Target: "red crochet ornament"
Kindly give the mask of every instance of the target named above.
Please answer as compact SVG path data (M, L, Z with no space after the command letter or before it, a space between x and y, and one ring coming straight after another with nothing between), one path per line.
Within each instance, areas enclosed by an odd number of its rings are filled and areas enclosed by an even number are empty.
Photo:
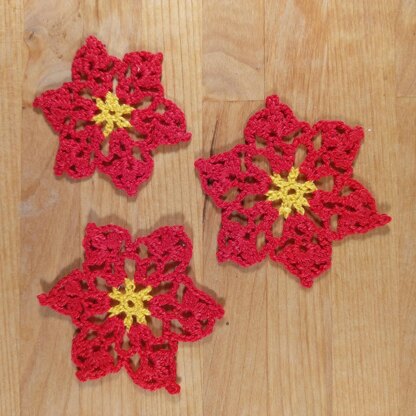
M91 176L96 169L110 176L116 187L123 190L131 196L136 194L140 184L149 179L153 169L152 151L161 145L172 144L187 141L191 138L191 134L186 132L186 126L184 114L175 104L164 97L164 90L161 84L161 66L163 58L161 53L153 54L145 51L128 53L121 60L108 54L104 45L96 37L90 36L76 54L72 64L72 81L55 90L48 90L34 100L34 106L42 109L47 120L55 132L59 134L59 148L56 157L54 170L56 175L66 174L71 177L77 179Z
M308 123L299 121L288 106L281 103L276 95L266 98L266 108L259 111L250 118L244 131L245 144L238 145L229 151L195 162L204 191L222 211L221 228L219 232L217 257L220 262L230 260L246 267L262 261L267 255L274 261L282 263L288 270L299 278L302 285L311 287L314 279L330 267L331 261L332 241L341 239L350 234L363 233L389 222L391 217L377 212L375 201L367 189L352 177L352 166L364 135L362 127L352 128L340 121L320 121L311 127ZM283 229L280 233L273 229L280 214L284 218ZM294 157L300 149L307 154L298 167ZM332 190L322 189L322 184L328 179L333 182Z
M38 296L40 303L70 317L78 329L73 339L72 350L72 359L77 367L76 376L82 381L99 378L118 371L124 367L135 383L145 389L152 390L164 387L170 394L179 393L180 387L176 381L176 366L175 357L179 341L195 342L212 332L215 321L223 316L223 308L208 295L196 288L186 273L192 253L192 244L181 226L159 228L148 236L132 239L126 229L113 225L99 227L91 222L87 226L84 240L85 258L81 269L72 271L47 293ZM126 259L135 264L134 279L128 279L125 268Z

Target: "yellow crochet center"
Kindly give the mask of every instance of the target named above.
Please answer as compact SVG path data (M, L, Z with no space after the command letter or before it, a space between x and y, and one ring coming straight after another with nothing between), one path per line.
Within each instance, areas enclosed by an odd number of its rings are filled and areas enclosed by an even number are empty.
M100 113L94 116L93 119L97 124L101 124L105 123L103 131L104 136L108 136L115 128L124 128L131 127L130 123L125 117L126 115L130 115L134 108L128 105L124 104L120 104L118 97L112 92L107 92L104 102L101 98L95 98L96 105L100 111Z
M136 322L140 324L146 324L146 316L150 316L150 312L144 305L144 301L149 301L153 297L149 294L153 287L149 286L141 290L136 292L136 287L134 281L126 278L124 283L125 289L123 293L116 288L113 288L111 293L109 293L109 297L119 303L109 309L109 316L112 317L121 314L125 314L124 324L128 330L133 323L133 318L135 318Z
M304 206L310 206L304 194L312 193L317 189L315 185L312 181L300 182L296 181L299 175L299 168L292 167L288 175L287 179L283 178L278 174L274 174L270 176L273 184L276 189L270 189L266 194L268 200L273 202L280 201L279 214L283 216L286 219L291 213L294 208L299 213L303 215L305 212Z

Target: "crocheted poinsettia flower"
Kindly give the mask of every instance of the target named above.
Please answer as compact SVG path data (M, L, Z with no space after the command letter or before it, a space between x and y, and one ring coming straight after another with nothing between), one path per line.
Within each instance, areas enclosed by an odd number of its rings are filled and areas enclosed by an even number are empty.
M72 345L72 359L77 367L76 376L82 381L99 378L118 371L124 367L134 382L143 388L153 390L164 387L170 394L179 393L180 387L176 381L176 364L175 357L179 341L194 342L211 333L216 320L223 316L223 308L207 294L196 288L186 273L192 253L192 244L181 226L159 228L148 236L132 239L128 231L115 225L100 226L90 223L87 227L83 243L85 258L81 269L73 271L57 283L49 292L38 296L40 303L70 317L77 328ZM133 274L129 277L127 262L136 266Z
M154 54L144 51L125 54L122 60L108 54L105 45L91 35L76 53L72 66L72 81L64 83L60 88L46 91L34 100L34 106L41 109L50 125L59 136L59 148L56 157L54 170L56 175L66 174L75 179L91 176L96 169L109 176L117 188L124 190L129 195L136 195L139 185L149 179L153 169L152 151L161 145L173 144L190 140L191 134L186 131L185 115L174 103L164 97L164 91L161 81L163 55L159 53Z
M375 201L368 190L352 177L354 160L364 136L362 127L351 127L340 121L320 121L313 126L298 120L287 105L280 103L277 95L266 98L266 107L253 115L245 127L245 144L238 145L229 151L195 162L204 191L222 211L221 226L219 233L217 257L220 262L231 260L243 266L249 266L261 261L267 256L280 263L300 279L303 286L310 287L314 279L331 266L332 241L342 239L348 235L365 232L389 222L391 217L377 212ZM303 161L299 162L299 155L307 153Z

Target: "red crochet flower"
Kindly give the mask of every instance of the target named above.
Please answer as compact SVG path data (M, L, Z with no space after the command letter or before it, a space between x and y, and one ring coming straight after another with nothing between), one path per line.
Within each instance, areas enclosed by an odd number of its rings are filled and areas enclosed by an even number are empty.
M78 329L73 340L72 359L77 367L76 375L82 381L99 378L107 374L119 371L121 367L125 368L134 382L145 389L154 390L164 387L171 394L179 392L180 388L176 381L176 368L175 357L179 341L197 341L212 332L215 321L223 316L223 309L210 296L196 288L186 273L192 253L192 244L182 227L161 227L148 236L132 240L127 230L114 225L99 227L92 223L87 225L84 241L85 259L81 269L72 271L47 293L38 296L40 303L70 317ZM126 259L135 265L134 279L128 278L125 265Z
M56 175L66 174L77 179L91 176L96 169L110 176L116 187L126 191L128 195L135 195L140 184L150 177L153 167L152 151L160 145L177 143L190 140L191 134L186 132L186 126L184 114L174 103L164 98L164 91L161 82L161 66L163 57L161 53L153 54L146 51L127 53L122 60L108 54L104 45L96 37L90 36L76 54L72 66L72 82L65 83L59 89L46 91L34 100L34 106L42 109L47 120L55 131L59 134L59 148L56 158L54 171Z
M288 106L280 103L277 95L266 98L266 108L259 111L250 118L245 129L245 144L237 145L228 152L197 160L195 165L199 173L204 192L210 196L222 212L221 228L218 237L218 258L220 262L230 260L246 267L261 261L268 255L273 260L281 263L292 273L299 277L303 286L310 287L314 279L330 267L331 259L332 241L341 239L350 234L363 233L389 222L391 217L377 212L375 202L368 190L352 178L352 166L364 135L361 127L352 128L340 121L320 121L311 127L308 123L297 120ZM297 166L295 155L306 151L305 159ZM279 215L283 218L283 232L275 229ZM332 189L323 188L323 183L332 184Z

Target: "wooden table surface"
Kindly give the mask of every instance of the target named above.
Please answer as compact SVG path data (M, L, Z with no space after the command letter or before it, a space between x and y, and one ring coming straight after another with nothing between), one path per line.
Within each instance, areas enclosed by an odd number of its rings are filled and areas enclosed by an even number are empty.
M0 107L1 227L0 238L0 352L1 356L0 415L109 415L270 416L291 415L410 416L416 414L416 300L414 239L416 187L416 2L412 0L277 0L169 0L65 0L0 0ZM393 222L387 227L334 244L332 268L307 291L283 268L269 261L244 270L231 263L219 265L215 256L220 214L209 199L204 198L193 165L195 158L224 150L242 141L242 131L248 117L263 106L265 97L276 92L303 120L340 119L351 125L361 124L367 134L355 165L355 176L374 193L380 211L393 215ZM82 262L81 242L85 225L91 221L103 224L110 222L129 228L134 235L147 233L161 225L184 224L194 243L191 274L200 288L208 288L225 306L226 314L211 336L194 344L180 344L177 360L178 374L182 394L170 397L165 391L149 392L136 387L124 371L85 384L77 381L69 354L74 330L70 320L38 305L36 296ZM36 94L70 80L71 58L89 33L101 38L113 56L136 50L163 51L163 80L167 96L183 107L193 139L189 144L156 150L154 174L136 198L125 198L102 175L76 182L53 176L57 139L40 113L34 111L31 104Z

